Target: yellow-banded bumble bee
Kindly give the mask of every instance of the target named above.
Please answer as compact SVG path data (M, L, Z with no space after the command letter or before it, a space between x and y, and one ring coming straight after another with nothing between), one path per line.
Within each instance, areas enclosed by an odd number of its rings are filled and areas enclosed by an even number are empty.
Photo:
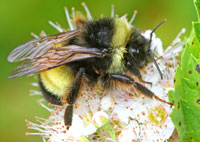
M86 83L90 86L100 83L103 88L112 90L117 88L119 84L133 85L134 87L145 95L151 97L159 98L154 95L151 91L129 76L124 74L126 72L130 72L142 82L140 71L139 69L143 67L149 62L153 61L157 68L162 78L161 72L154 58L150 49L151 39L149 40L145 39L138 30L125 20L120 18L103 18L93 21L78 15L73 20L75 26L76 26L75 30L68 31L53 35L43 37L32 40L14 49L8 57L8 61L11 62L22 61L13 73L8 77L10 78L39 73L39 84L44 97L48 101L53 104L61 105L66 103L68 104L64 116L65 125L66 125L68 129L72 122L73 106L80 92L82 86ZM153 32L160 24L151 32L151 38Z

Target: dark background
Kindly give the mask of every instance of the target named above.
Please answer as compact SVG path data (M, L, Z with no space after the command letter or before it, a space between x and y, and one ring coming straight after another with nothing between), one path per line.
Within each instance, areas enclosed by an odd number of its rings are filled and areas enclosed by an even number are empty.
M29 32L35 32L37 35L41 30L45 30L50 35L58 32L48 24L48 20L57 21L63 26L67 28L67 24L64 11L64 6L67 6L70 10L72 6L81 11L84 11L81 5L82 0L0 0L0 54L0 121L0 142L9 142L18 141L22 142L29 141L27 142L43 141L39 136L25 136L25 132L29 131L26 127L24 120L27 119L35 122L35 116L39 116L47 118L49 113L37 103L38 97L29 97L28 95L31 88L30 83L33 82L33 77L30 78L24 77L13 79L7 79L8 75L16 65L16 63L11 64L7 62L7 57L10 51L19 45L33 39ZM102 12L106 16L110 16L111 4L115 4L115 12L121 16L126 13L128 13L130 18L134 10L138 10L138 14L134 22L135 26L141 29L152 29L166 17L167 22L156 31L157 36L161 38L165 48L169 45L178 33L185 27L187 30L186 36L189 35L191 28L191 21L196 20L196 16L192 0L118 0L101 0L97 1L91 0L85 0L86 3L92 14L97 19Z

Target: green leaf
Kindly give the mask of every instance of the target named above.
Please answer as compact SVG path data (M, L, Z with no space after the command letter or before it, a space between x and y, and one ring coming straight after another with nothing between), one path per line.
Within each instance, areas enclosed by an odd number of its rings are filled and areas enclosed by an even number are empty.
M191 34L191 36L186 40L185 44L185 48L182 53L181 62L181 66L178 66L176 71L175 78L175 90L173 91L169 91L169 100L174 103L174 107L173 111L170 116L171 116L173 122L178 132L181 142L200 142L200 22L198 21L199 22L193 22L193 28ZM200 20L200 0L194 0L194 1L198 16L199 21Z
M199 43L200 43L200 34L199 36L200 30L200 22L193 22L193 26L195 30L195 35Z
M200 132L200 22L193 22L193 29L190 38L186 40L185 44L185 48L182 53L181 62L181 66L178 66L177 69L175 76L175 90L169 92L169 100L174 103L174 107L173 111L170 116L171 116L173 122L177 130L181 141L184 142L200 142L200 136L199 138ZM200 0L195 0L194 2L197 10L198 16L200 15Z
M115 130L112 128L110 123L108 123L101 128L101 129L108 132L113 141L117 141L116 140Z
M198 0L194 0L195 7L197 12L198 19L200 19L200 1Z
M174 109L171 115L172 120L178 132L181 141L186 142L196 142L200 141L199 135L200 133L200 102L199 104L200 98L200 56L198 56L200 52L200 47L196 45L198 45L199 44L197 39L192 37L193 41L190 43L186 42L186 47L183 52L182 57L181 66L177 66L177 71L175 77L176 82L175 83L175 91L170 91L169 93L169 97L170 101L174 103Z

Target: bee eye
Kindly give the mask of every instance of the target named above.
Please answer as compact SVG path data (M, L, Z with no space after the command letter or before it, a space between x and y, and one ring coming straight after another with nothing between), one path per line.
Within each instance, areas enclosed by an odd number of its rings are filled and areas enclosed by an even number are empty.
M134 54L139 54L139 50L134 48L129 48L129 53Z
M137 64L138 67L142 67L147 63L146 59L146 55L144 49L144 45L141 45L137 43L139 42L134 42L132 43L127 45L128 51L128 53L131 59L132 58L134 60L135 64Z

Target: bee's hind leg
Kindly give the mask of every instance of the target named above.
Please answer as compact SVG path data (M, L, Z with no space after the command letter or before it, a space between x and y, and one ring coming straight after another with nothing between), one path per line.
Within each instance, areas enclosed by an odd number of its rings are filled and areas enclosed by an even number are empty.
M76 75L76 76L70 89L67 95L67 99L66 100L68 104L68 105L65 111L64 116L64 121L65 125L67 128L68 130L69 128L70 127L72 123L73 109L73 105L76 100L77 99L80 88L82 78L83 74L85 71L85 69L83 68L81 68Z

